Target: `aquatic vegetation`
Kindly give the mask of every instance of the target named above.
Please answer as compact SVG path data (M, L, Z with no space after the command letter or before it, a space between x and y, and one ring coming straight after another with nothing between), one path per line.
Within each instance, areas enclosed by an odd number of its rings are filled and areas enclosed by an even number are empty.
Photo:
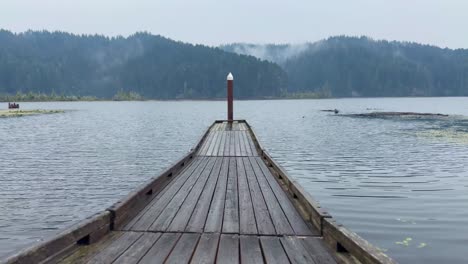
M16 110L0 110L0 118L17 117L27 116L32 115L47 114L62 113L65 111L61 110L18 110L14 109Z
M399 241L395 242L395 244L400 245L407 247L409 247L411 242L413 239L410 237L408 237L403 240L404 241ZM418 246L416 248L420 249L426 247L427 245L428 244L424 242L420 242Z
M468 132L452 129L428 129L430 130L421 131L416 133L417 137L430 138L434 138L446 140L453 143L461 143L468 144Z
M400 245L409 246L409 245L412 240L412 238L410 237L405 238L403 241L399 241L395 242L395 244Z
M389 249L383 248L381 248L376 246L377 249L383 252L387 252L388 250Z
M416 222L412 220L408 219L397 218L396 220L403 223L407 223L416 224Z

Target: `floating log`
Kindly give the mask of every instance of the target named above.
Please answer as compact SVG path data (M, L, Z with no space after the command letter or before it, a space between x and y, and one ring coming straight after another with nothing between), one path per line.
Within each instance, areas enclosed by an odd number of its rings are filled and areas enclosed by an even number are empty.
M339 110L337 109L325 109L323 110L319 110L322 112L332 112L336 114L340 113L339 112Z
M190 263L238 262L269 263L287 262L304 263L395 263L392 259L360 237L334 221L332 217L312 199L310 195L277 164L260 144L249 124L241 119L232 122L219 121L214 122L190 152L158 176L152 179L106 210L29 249L20 252L6 259L4 263L155 263L163 262Z
M427 113L407 112L370 112L372 113L351 114L347 114L342 116L361 117L381 118L392 117L404 117L423 118L431 118L444 117L448 117L449 115L437 113Z

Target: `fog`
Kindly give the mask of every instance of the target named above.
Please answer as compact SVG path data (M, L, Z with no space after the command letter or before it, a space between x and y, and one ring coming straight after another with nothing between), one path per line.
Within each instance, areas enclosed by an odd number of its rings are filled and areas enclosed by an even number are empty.
M93 34L98 33L112 36L121 35L127 36L137 31L146 31L186 42L206 44L214 46L236 42L255 43L291 43L296 44L315 41L336 35L367 36L376 39L411 41L451 48L468 48L468 34L465 34L468 27L468 1L458 0L399 0L309 1L242 0L228 1L202 0L194 1L173 0L169 1L153 0L132 1L128 0L102 0L98 1L86 0L77 1L65 0L17 0L13 1L0 1L0 28L21 32L29 29L38 30L59 30L77 33Z

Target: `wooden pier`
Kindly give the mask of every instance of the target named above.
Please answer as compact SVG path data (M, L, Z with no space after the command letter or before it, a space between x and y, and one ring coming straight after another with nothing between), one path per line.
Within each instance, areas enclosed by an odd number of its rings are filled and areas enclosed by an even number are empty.
M4 263L243 263L395 263L391 259L361 238L338 224L291 178L277 165L260 145L250 126L244 121L216 121L207 131L195 147L185 156L161 174L146 183L110 208L78 224L40 244L8 258Z

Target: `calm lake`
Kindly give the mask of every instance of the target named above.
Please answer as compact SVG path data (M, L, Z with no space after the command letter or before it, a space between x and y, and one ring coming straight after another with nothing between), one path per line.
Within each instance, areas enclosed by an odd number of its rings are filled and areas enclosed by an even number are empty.
M246 119L253 127L263 145L282 166L294 177L340 222L386 252L400 263L468 263L468 257L465 252L468 238L468 98L370 98L360 99L241 101L235 102L234 109L235 118ZM226 102L201 101L149 102L122 102L20 103L23 109L67 109L66 113L16 118L0 118L0 256L29 245L111 205L147 179L155 175L189 150L214 119L225 119ZM338 108L343 113L362 113L374 111L411 111L451 114L449 118L401 118L379 119L346 117L318 110Z

